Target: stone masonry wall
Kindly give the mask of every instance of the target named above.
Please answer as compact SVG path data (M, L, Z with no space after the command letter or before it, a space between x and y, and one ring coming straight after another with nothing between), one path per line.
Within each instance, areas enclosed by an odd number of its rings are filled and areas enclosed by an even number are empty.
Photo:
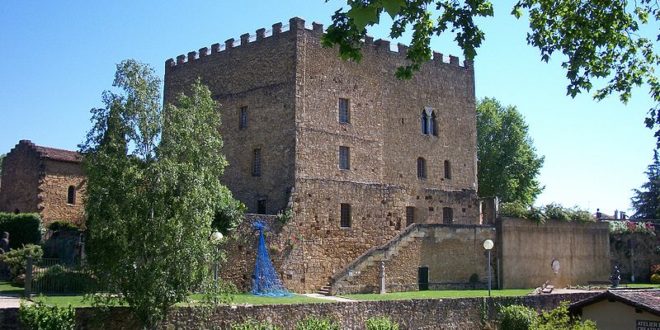
M594 296L595 293L538 295L533 296L478 298L408 300L390 301L371 301L336 303L248 306L221 306L210 312L201 312L191 308L182 307L173 309L159 329L228 329L232 326L248 320L268 321L284 329L295 329L296 323L308 317L331 318L339 321L341 329L365 329L364 324L368 318L387 316L400 325L400 329L493 329L497 324L499 306L522 304L539 310L548 310L557 307L561 301L574 302ZM114 307L105 313L95 308L76 308L76 329L137 329L141 328L127 308ZM18 329L18 308L0 309L0 329Z
M487 239L495 239L495 228L490 226L466 225L436 225L417 225L418 229L399 239L402 243L393 244L381 253L374 253L378 256L373 259L365 259L367 267L354 271L350 275L339 282L333 284L333 294L367 292L379 292L381 280L381 261L384 261L385 283L387 292L404 291L415 291L419 289L418 268L423 267L428 267L429 289L466 288L483 287L487 280L487 256L482 246L483 242ZM470 283L469 278L477 273L479 283Z
M39 209L44 225L56 220L64 220L72 222L80 226L84 226L84 216L85 178L79 163L70 163L48 160L44 160L45 168L45 175L41 178L39 188ZM68 188L71 186L75 187L75 199L73 204L69 204L67 199L68 195Z
M548 220L543 225L528 220L509 218L501 218L498 224L498 239L496 243L499 249L501 262L500 273L502 288L529 288L538 287L547 281L556 286L563 287L570 285L584 285L591 281L607 281L610 273L609 248L609 232L607 223L584 223L566 222L555 220ZM557 274L553 272L552 265L553 260L557 260L560 267Z
M20 212L38 212L38 194L39 182L43 169L40 160L39 155L34 152L30 146L24 143L20 143L6 155L3 162L2 175L2 184L0 187L0 211L9 212L13 212L17 210Z
M257 212L257 200L266 200L266 214L274 214L286 207L293 184L295 140L294 118L295 52L296 34L290 31L276 33L280 25L275 25L273 35L265 37L263 29L257 40L250 42L249 35L242 36L240 41L228 40L222 50L219 44L212 45L210 54L206 47L188 54L187 62L184 55L177 57L177 62L170 60L166 63L165 78L165 103L175 102L175 96L184 91L198 78L209 87L215 100L219 102L222 122L220 129L224 142L222 151L229 163L222 179L236 198L242 201L252 213ZM253 149L261 149L261 176L252 176ZM247 110L247 128L239 128L240 110L244 106Z

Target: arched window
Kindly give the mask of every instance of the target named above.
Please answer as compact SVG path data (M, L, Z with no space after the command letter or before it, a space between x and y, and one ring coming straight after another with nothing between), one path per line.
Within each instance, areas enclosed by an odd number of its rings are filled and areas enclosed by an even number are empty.
M421 124L422 134L426 135L430 135L437 136L438 134L437 126L436 115L432 108L428 107L425 107L422 112L421 117Z
M424 158L421 157L417 159L417 177L420 179L425 179L427 178L426 167L426 163Z
M67 203L70 204L75 204L76 200L76 194L75 187L73 186L69 186L68 188L67 199Z
M429 132L429 124L427 112L424 110L422 111L421 120L421 126L422 134L427 135Z
M444 178L447 179L451 179L451 165L449 160L445 160L444 163Z

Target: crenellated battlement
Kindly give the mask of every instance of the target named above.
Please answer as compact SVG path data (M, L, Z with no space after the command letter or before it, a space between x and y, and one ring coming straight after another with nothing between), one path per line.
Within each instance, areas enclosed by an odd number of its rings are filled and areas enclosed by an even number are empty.
M233 38L227 39L223 44L217 43L211 45L210 52L208 47L201 48L197 51L189 51L187 55L181 54L174 59L170 58L165 63L166 71L172 70L178 66L194 62L205 57L221 53L234 48L245 46L251 43L255 43L270 38L276 38L283 33L293 31L308 31L315 35L320 36L324 33L324 25L313 21L309 27L304 20L298 17L294 17L289 20L289 24L284 25L280 22L273 24L271 29L260 28L256 30L254 34L247 33L240 35L238 41ZM399 43L392 48L390 41L381 39L375 40L370 36L366 36L364 40L364 47L373 47L377 49L381 49L394 54L398 54L405 57L409 48L406 45ZM466 68L472 68L472 61L464 61L462 66L458 57L449 55L446 62L442 53L433 52L432 63L443 64Z

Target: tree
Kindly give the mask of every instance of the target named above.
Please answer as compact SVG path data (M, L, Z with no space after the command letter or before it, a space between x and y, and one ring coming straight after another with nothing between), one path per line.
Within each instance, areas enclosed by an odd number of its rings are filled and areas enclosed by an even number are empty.
M657 150L654 152L653 163L649 165L646 173L648 177L648 181L641 186L641 189L633 189L634 195L631 199L632 205L636 212L632 216L632 218L639 219L660 219L660 162Z
M113 85L123 91L119 94L107 91L102 94L105 107L91 110L93 125L80 149L84 157L83 164L87 177L87 198L85 204L87 219L87 246L89 265L103 286L111 292L120 293L119 299L128 304L136 316L149 328L159 323L173 304L186 300L189 293L202 285L208 274L214 250L209 241L212 229L211 224L221 201L231 199L230 192L218 181L226 165L225 157L220 153L223 143L218 130L220 119L209 90L198 81L192 86L188 95L179 95L176 105L167 105L163 112L160 106L159 80L150 67L133 60L127 60L118 64Z
M573 97L582 92L591 90L595 82L606 81L595 93L593 98L600 100L611 94L618 94L621 101L628 102L633 86L647 85L655 105L649 110L645 124L650 128L656 128L655 136L660 147L660 85L654 71L660 62L660 56L655 53L653 40L660 40L660 35L645 37L645 31L656 29L652 23L660 21L660 4L650 0L642 0L631 3L627 1L518 0L511 12L517 19L528 13L530 24L526 42L540 50L541 59L547 62L554 53L561 53L562 66L568 79L567 94ZM406 55L410 63L397 69L397 77L408 78L425 62L431 59L432 54L429 44L432 36L449 32L456 35L454 39L463 50L467 60L472 60L485 36L474 21L475 17L492 17L494 12L491 2L487 0L347 0L348 7L337 10L332 17L333 22L329 27L323 41L326 46L338 45L340 54L344 59L359 60L362 41L366 34L366 28L379 23L380 16L384 12L390 15L393 20L390 32L391 38L398 38L411 26L412 38Z
M478 167L478 192L480 197L487 197L498 196L502 202L518 202L524 205L531 205L543 189L536 178L544 162L544 156L538 156L528 133L528 127L523 117L514 106L503 107L495 98L484 98L477 103L477 145Z

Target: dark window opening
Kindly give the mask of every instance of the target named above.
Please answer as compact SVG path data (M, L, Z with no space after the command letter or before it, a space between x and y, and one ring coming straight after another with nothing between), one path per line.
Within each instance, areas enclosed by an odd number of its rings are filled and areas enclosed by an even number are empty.
M340 225L342 228L346 228L351 226L351 206L352 205L344 203L340 204Z
M339 107L339 122L342 123L350 123L350 103L348 99L343 98L339 98L338 109Z
M76 202L76 194L75 187L73 186L69 186L68 188L67 199L67 203L70 204L75 204Z
M431 115L431 121L429 125L430 134L434 136L436 136L438 135L437 128L436 117L435 112L432 112Z
M266 199L261 198L263 199L257 199L257 213L260 214L266 214Z
M445 160L444 163L444 178L449 179L451 179L452 175L451 174L451 165L449 160Z
M417 159L417 177L420 179L426 179L427 177L426 164L425 159L420 157L420 158Z
M261 175L261 153L260 149L254 149L253 151L252 172L252 176L256 177L260 177Z
M449 207L444 207L443 210L443 223L445 224L449 224L453 223L453 209Z
M339 168L345 170L349 170L350 168L350 147L340 146L339 149Z
M422 113L421 120L421 124L422 134L426 135L429 134L428 116L425 110L423 110Z
M239 129L243 129L247 128L248 122L247 106L244 106L240 108L239 117Z
M407 207L406 208L406 226L409 226L415 222L415 207L409 206Z
M421 291L425 290L429 290L429 270L427 266L423 266L418 268L418 280L419 290Z

